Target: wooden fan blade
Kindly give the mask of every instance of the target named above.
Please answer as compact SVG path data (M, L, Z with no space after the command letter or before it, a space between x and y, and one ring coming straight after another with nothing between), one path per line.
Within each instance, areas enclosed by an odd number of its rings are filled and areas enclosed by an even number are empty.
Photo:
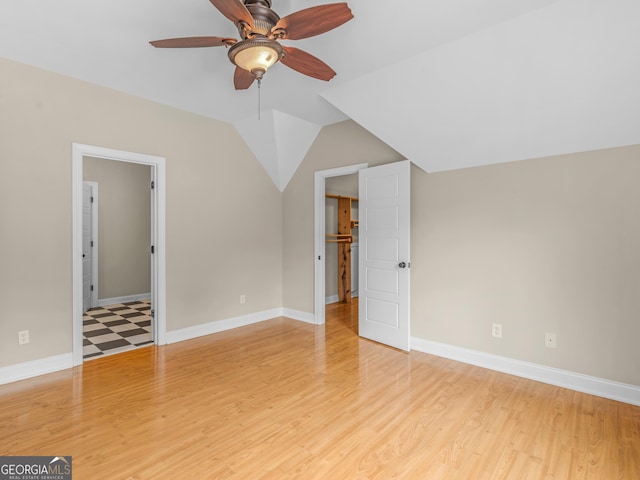
M328 81L332 79L337 74L333 69L316 57L304 51L294 47L282 46L285 54L280 60L284 65L305 75L318 79Z
M255 79L251 73L246 70L237 66L234 75L234 85L236 90L242 90L247 89L251 86Z
M237 40L233 38L227 38L211 36L205 36L201 37L188 37L159 40L148 42L153 46L159 48L187 48L208 47L221 46L225 45L230 46L237 42Z
M337 27L352 19L353 15L347 3L335 3L311 7L294 13L280 19L272 30L283 29L286 33L283 38L295 40L315 36L324 33Z
M245 22L252 28L254 28L254 24L252 15L240 0L210 0L213 5L226 17L236 25L241 21Z

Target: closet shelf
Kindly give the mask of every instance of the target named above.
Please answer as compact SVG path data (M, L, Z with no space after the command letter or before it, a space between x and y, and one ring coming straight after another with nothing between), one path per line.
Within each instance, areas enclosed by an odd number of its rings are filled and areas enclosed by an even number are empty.
M349 244L353 243L353 235L349 234L326 234L326 242L333 243L349 243Z

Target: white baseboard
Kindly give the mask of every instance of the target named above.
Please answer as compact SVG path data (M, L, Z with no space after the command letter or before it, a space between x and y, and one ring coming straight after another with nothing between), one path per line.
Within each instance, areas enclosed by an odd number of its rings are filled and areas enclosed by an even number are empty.
M339 296L337 295L333 295L325 298L325 305L331 304L339 302ZM351 296L352 298L356 298L359 296L357 291L353 292L352 292Z
M242 316L234 317L182 329L167 332L166 335L167 344L174 343L220 332L261 322L267 320L279 317L283 315L281 307L276 309L259 312Z
M573 390L640 406L640 387L591 376L522 361L432 341L411 337L411 348L418 351L505 373Z
M313 313L305 312L293 309L287 308L282 308L282 316L307 323L316 325L315 316Z
M282 308L282 316L307 323L316 325L315 315L312 313L300 311L288 308Z
M3 367L0 367L0 385L29 378L69 368L73 367L73 353L68 353L55 356Z
M142 293L138 294L118 297L108 298L98 300L98 306L104 306L136 301L140 300L151 299L151 293Z
M329 304L336 303L339 301L339 296L337 295L330 295L332 296L327 296L325 299L325 305Z

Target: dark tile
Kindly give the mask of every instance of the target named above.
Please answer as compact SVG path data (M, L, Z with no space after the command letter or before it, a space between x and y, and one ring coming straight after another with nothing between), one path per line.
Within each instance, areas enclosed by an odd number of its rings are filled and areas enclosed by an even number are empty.
M83 346L93 345L92 344L92 342L88 340L85 337L83 340Z
M141 316L145 315L144 314L139 312L134 312L130 313L124 313L120 315L121 317L126 318L131 318Z
M131 306L134 305L142 305L145 303L141 301L133 301L131 302L123 302L123 305Z
M136 343L135 346L142 346L150 344L151 344L154 342L151 340L143 342L139 343Z
M131 308L123 306L121 307L116 307L110 308L108 309L112 312L115 312L124 310L128 310Z
M124 337L129 337L137 335L147 334L148 332L142 328L138 328L138 329L129 330L120 332L118 332L118 334Z
M117 325L130 324L131 322L127 320L122 319L118 319L118 320L103 322L104 325L108 327L112 327Z
M91 358L97 356L103 355L103 353L101 352L95 352L97 353L93 353L85 355L82 357L85 359Z
M106 312L108 313L104 313L92 315L93 318L103 318L111 316L114 316L115 314L111 312Z
M103 328L105 329L99 329L91 331L84 332L84 336L87 337L91 338L92 337L104 335L114 333L111 329L107 328Z
M136 325L140 327L147 327L151 325L151 320L146 320L142 321L134 322L135 324Z
M117 339L119 340L115 340L103 343L97 344L95 346L104 352L104 351L124 346L131 345L131 343L124 339Z
M90 325L100 323L100 322L94 319L89 319L87 320L83 320L83 325Z
M148 305L144 307L135 307L135 309L142 312L143 311L147 311L151 310L151 306L149 305Z

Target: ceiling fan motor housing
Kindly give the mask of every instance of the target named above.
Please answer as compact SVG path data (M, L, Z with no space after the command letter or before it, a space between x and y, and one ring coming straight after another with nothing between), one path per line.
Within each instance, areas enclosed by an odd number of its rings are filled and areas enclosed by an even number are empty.
M277 13L271 9L271 0L245 0L245 6L253 18L254 22L254 29L245 28L241 23L238 27L240 35L244 39L257 35L268 36L273 28L280 19Z

